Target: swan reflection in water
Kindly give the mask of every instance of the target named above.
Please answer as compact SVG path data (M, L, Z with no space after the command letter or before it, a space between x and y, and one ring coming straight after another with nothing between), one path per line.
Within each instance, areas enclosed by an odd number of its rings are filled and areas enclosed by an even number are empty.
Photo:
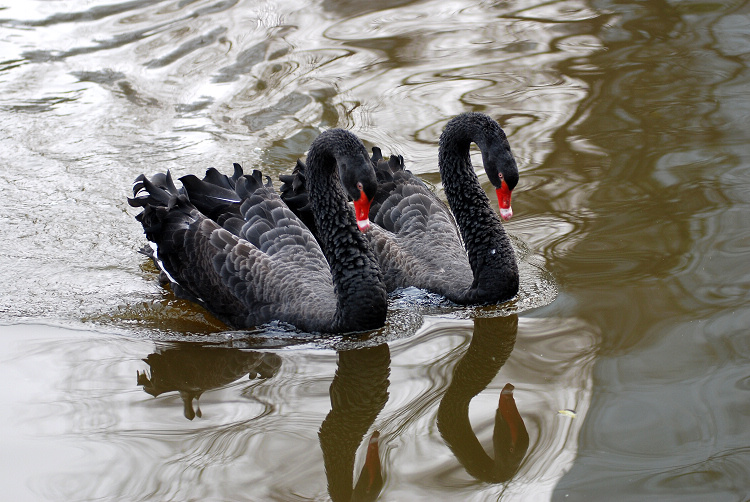
M490 384L508 358L515 344L518 319L514 316L487 319L477 318L474 322L474 333L468 348L453 370L452 380L440 402L437 415L438 430L444 441L469 474L482 482L498 483L511 479L517 471L529 447L529 435L513 398L513 385L507 384L500 393L493 435L494 459L487 454L472 430L468 415L470 401ZM334 501L371 501L377 499L384 485L384 475L379 456L379 431L368 433L387 402L391 359L389 345L383 345L338 352L337 369L329 390L332 407L318 430L330 498ZM144 361L150 366L150 377L144 372L138 374L138 384L154 396L178 390L185 404L185 417L191 419L201 414L193 410L193 402L205 391L226 385L247 374L252 378L268 378L273 376L281 365L281 359L277 354L184 344L150 354ZM363 440L367 441L366 460L355 482L354 470L356 454Z
M208 347L186 343L152 353L143 359L150 367L150 377L146 371L137 373L137 384L142 386L144 391L155 397L167 392L178 391L184 403L184 416L191 421L197 416L201 417L200 407L194 408L193 400L197 401L204 391L225 386L247 375L251 379L257 378L264 379L272 377L281 366L281 358L275 353L244 351L232 348Z
M353 471L356 452L368 430L388 399L390 353L387 343L379 346L339 352L337 370L330 387L331 409L320 428L319 434L330 495L333 501L365 501L376 500L383 485L378 446L379 434L376 430L369 437L365 464L356 484L353 488ZM152 353L143 360L150 366L150 377L147 371L138 372L137 381L144 391L156 397L167 392L178 391L183 400L185 417L190 420L201 416L200 409L193 406L193 400L197 400L203 392L227 385L246 375L252 378L272 378L281 365L281 358L276 354L268 352L254 352L228 348L208 347L186 343Z
M377 499L384 483L379 456L379 431L373 432L369 438L365 463L354 486L353 474L356 452L366 434L387 402L390 370L390 351L387 343L373 347L339 352L337 370L330 387L331 410L321 425L319 432L320 443L323 454L329 493L333 502L346 501L372 501Z
M453 370L453 378L439 405L437 419L439 432L453 453L469 474L478 480L490 483L507 482L517 471L529 446L529 435L516 406L513 394L514 387L509 383L502 389L496 414L493 435L494 459L487 454L473 431L469 419L469 405L471 400L489 385L509 357L515 344L518 320L516 314L508 317L491 318L476 318L473 336L468 349Z
M528 449L529 435L515 402L512 385L508 384L501 390L493 435L494 459L487 454L472 430L468 414L470 401L491 383L512 352L516 338L518 319L516 315L507 317L475 319L473 337L466 352L455 366L452 379L439 405L437 419L439 432L453 453L469 474L481 481L492 483L506 482L515 475ZM388 400L390 353L387 343L376 347L339 352L338 368L330 388L331 410L321 426L319 434L328 482L329 493L333 501L367 501L376 500L384 483L378 448L379 434L377 430L370 436L365 462L355 486L353 477L356 452Z

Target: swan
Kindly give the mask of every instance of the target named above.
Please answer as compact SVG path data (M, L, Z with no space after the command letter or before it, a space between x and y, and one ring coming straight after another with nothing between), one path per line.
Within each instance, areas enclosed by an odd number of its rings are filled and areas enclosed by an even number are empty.
M487 304L509 300L517 294L519 287L518 266L510 240L478 180L470 159L470 144L475 143L481 150L485 171L497 194L501 217L507 221L512 217L511 194L519 179L518 169L505 133L496 121L483 113L469 112L455 117L447 123L439 142L438 165L450 210L424 182L404 168L402 156L391 156L388 162L383 159L380 148L374 147L371 162L377 167L378 189L369 209L369 218L373 223L368 234L389 291L411 286L437 293L458 304ZM306 222L313 222L305 182L308 168L299 160L293 174L282 176L281 198Z
M339 128L324 132L313 141L308 154L308 186L310 205L318 230L317 240L270 186L263 185L260 172L244 175L235 166L235 177L222 177L211 171L219 184L207 183L215 192L195 194L195 204L187 187L195 180L189 176L182 178L184 188L177 190L169 173L155 175L150 181L143 174L136 179L130 204L144 209L137 217L154 249L152 255L177 294L200 304L225 323L239 329L248 328L276 320L288 323L303 331L339 333L377 329L385 324L387 304L386 289L376 259L363 232L369 223L356 220L347 204L348 197L354 199L361 213L366 213L376 189L376 176L364 145L354 134ZM203 213L199 207L220 209Z

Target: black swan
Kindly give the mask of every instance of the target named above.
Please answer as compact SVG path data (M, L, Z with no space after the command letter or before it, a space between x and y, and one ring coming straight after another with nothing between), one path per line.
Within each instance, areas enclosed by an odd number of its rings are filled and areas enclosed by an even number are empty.
M485 171L496 190L500 207L500 214L506 221L512 216L511 193L518 183L519 173L505 133L495 120L482 113L464 113L449 121L440 137L439 150L439 168L450 209L417 177L403 168L403 157L393 155L388 162L383 160L379 148L373 148L372 162L377 168L378 190L370 208L369 216L373 223L368 235L380 265L389 292L399 288L413 286L437 293L458 304L485 304L509 300L517 294L519 287L519 274L514 252L500 219L491 206L485 192L479 183L470 160L470 143L475 142L481 150ZM312 225L311 207L305 187L306 165L299 161L293 174L282 176L282 198L302 220ZM318 235L314 225L310 228Z
M213 202L224 209L205 213L192 203L193 197L186 185L177 191L169 173L156 175L149 181L143 174L135 181L130 205L145 208L136 218L141 222L147 237L157 247L152 256L171 283L176 294L201 304L222 321L236 328L248 328L275 320L287 322L304 331L341 333L374 329L384 326L387 306L386 289L375 257L364 234L357 229L359 223L366 230L367 222L357 222L347 203L347 195L361 204L365 214L376 189L376 177L364 145L349 131L334 129L322 133L311 145L308 156L308 189L311 207L324 251L307 228L289 209L271 187L263 186L260 172L221 179L213 187L220 195ZM196 204L206 206L211 194L195 194ZM221 200L221 194L231 194L227 200ZM185 177L183 183L191 184L191 177Z

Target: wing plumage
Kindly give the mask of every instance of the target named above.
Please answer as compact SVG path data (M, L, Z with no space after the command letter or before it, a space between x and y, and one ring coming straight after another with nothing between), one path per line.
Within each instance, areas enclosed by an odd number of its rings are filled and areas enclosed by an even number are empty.
M464 291L472 286L473 274L455 220L448 206L438 198L431 188L415 175L404 168L404 158L399 155L393 155L386 161L382 156L380 148L374 146L371 161L376 171L378 182L378 190L371 204L370 219L374 223L367 235L378 260L388 291L413 286L449 296L456 291ZM306 166L299 160L292 174L279 176L282 182L281 197L303 221L311 220L312 216L305 188Z
M203 181L191 175L181 178L184 187L177 189L169 173L156 175L149 180L144 176L139 177L134 186L134 198L130 200L131 205L145 208L136 218L142 223L149 240L156 244L155 259L171 281L176 294L202 304L220 319L232 325L250 327L279 318L304 329L316 330L333 318L336 302L329 266L316 240L304 224L287 207L273 188L263 185L260 172L245 176L236 167L234 176L230 178L210 169Z

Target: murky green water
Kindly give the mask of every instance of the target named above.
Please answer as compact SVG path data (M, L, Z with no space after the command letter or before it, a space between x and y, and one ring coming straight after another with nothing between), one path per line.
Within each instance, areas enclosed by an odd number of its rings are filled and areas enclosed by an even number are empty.
M2 486L8 500L348 500L363 468L370 436L378 437L382 500L746 500L750 495L750 337L750 265L749 184L750 3L562 1L276 2L146 0L78 2L8 2L0 5L0 335ZM273 176L290 170L320 130L337 125L406 158L407 167L439 187L436 142L447 119L468 109L488 113L504 125L522 173L508 230L522 258L522 292L511 304L479 309L453 308L411 290L391 299L388 326L366 338L295 338L278 326L243 334L228 329L159 286L155 269L137 251L145 241L125 198L136 175L169 168L180 175L239 162ZM506 433L494 415L507 382L530 439L526 452L504 453L492 443Z

